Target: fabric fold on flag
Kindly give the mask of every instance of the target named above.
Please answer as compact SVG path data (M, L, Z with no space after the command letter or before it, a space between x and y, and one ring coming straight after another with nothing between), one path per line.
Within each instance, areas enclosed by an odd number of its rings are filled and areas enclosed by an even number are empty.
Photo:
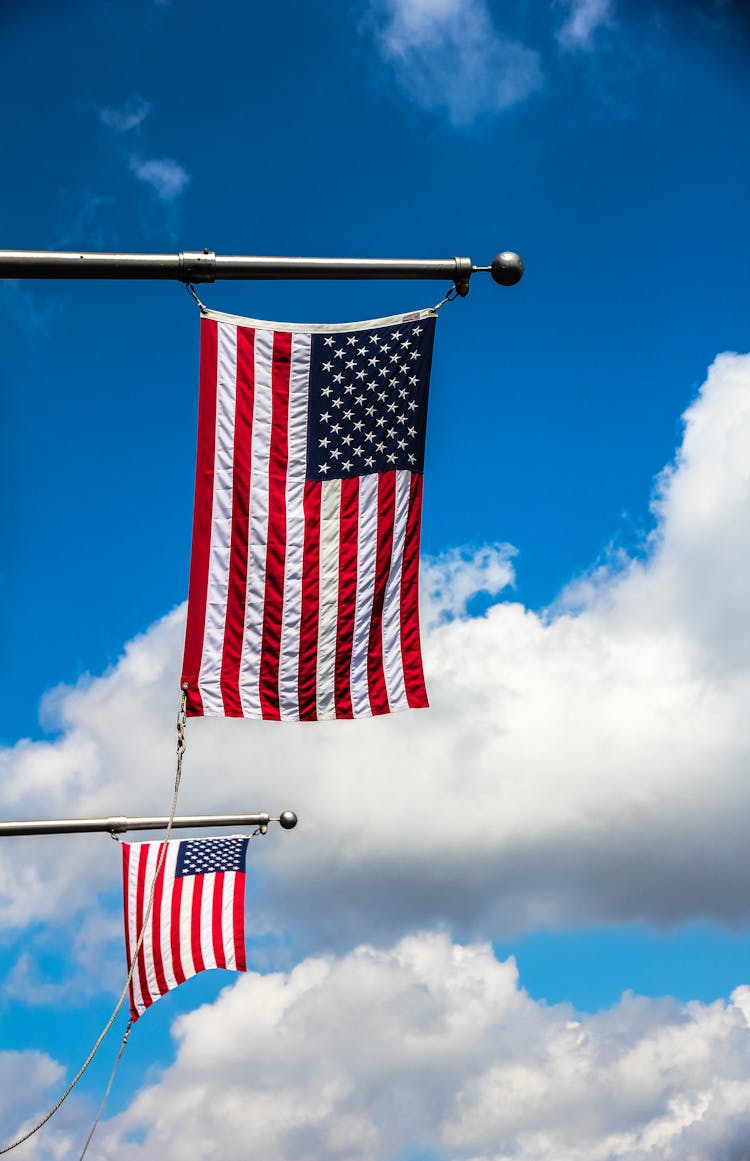
M244 918L247 836L167 841L167 851L156 882L153 905L129 988L131 1018L134 1022L156 999L201 971L214 967L246 972ZM125 937L128 972L143 923L163 842L122 843Z
M199 414L193 537L182 687L187 693L187 715L306 721L366 717L428 705L421 655L418 601L419 549L427 407L436 311L427 310L357 323L308 325L271 323L208 311L201 319Z

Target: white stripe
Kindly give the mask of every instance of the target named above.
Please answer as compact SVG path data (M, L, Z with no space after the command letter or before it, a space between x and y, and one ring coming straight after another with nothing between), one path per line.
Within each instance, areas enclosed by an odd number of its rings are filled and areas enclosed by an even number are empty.
M224 877L221 911L221 928L224 953L227 969L237 970L236 960L234 934L234 895L237 872L225 872Z
M261 718L261 710L259 684L264 608L269 506L269 466L272 413L272 370L273 334L266 331L255 335L254 350L255 372L250 493L250 512L248 530L248 561L245 621L239 680L240 696L244 717Z
M325 481L322 486L320 527L319 606L319 617L316 686L316 703L317 717L321 720L335 717L335 670L338 604L340 516L341 480Z
M304 495L307 459L307 418L311 339L306 335L293 335L288 426L288 467L286 497L286 548L282 629L279 668L279 695L280 715L282 720L299 720L298 678L299 672L299 648L302 594L303 551L305 526L304 513Z
M223 715L224 710L220 687L221 670L228 590L232 515L234 434L235 421L237 329L234 325L223 324L218 326L218 349L215 460L211 532L205 626L199 685L205 715Z
M377 539L378 491L378 475L369 475L361 478L359 490L357 586L351 669L351 698L354 717L371 716L369 696L368 669L369 640L375 585Z
M171 945L171 910L177 857L179 850L179 841L169 841L164 864L164 886L161 905L160 928L160 937L164 975L169 990L177 986L177 980L175 975Z
M139 933L137 922L137 886L141 855L145 844L130 844L129 861L128 904L128 924L131 961L134 956ZM133 1005L137 1013L141 1013L144 1009L143 997L140 984L140 975L137 965L131 978L133 993Z
M147 990L149 996L152 1001L156 1000L160 994L156 979L154 956L153 921L153 906L146 927L142 948L142 953L144 958ZM144 918L150 900L158 861L160 842L152 842L144 845L146 852L146 867L144 887L143 910Z
M407 706L405 689L401 643L400 604L403 553L409 506L411 475L410 471L398 470L395 474L395 508L391 565L385 591L382 628L383 650L383 663L389 707L392 712Z
M202 876L203 881L200 914L200 943L203 961L205 968L217 968L217 963L213 943L213 903L216 878L216 873L207 873Z
M283 322L273 322L266 320L259 320L211 310L207 310L203 317L222 322L230 322L237 325L252 327L257 330L267 330L281 332L291 332L303 334L351 332L385 326L392 326L438 316L435 308L426 308L415 312L367 320L343 323L320 323L310 324Z
M182 889L178 922L179 926L179 939L180 957L184 975L188 978L196 974L196 969L193 958L191 933L192 921L192 909L195 875L185 875L182 879Z

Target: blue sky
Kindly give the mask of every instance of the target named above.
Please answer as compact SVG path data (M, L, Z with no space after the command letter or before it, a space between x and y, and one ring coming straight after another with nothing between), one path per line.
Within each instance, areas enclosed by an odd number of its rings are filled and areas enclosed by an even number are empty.
M747 875L748 511L748 351L750 28L740 5L592 0L366 0L329 6L137 1L58 5L6 3L0 15L6 173L0 196L6 248L418 257L522 253L528 274L511 290L476 274L468 297L444 307L437 326L425 475L423 590L430 710L392 720L316 727L191 721L183 810L297 809L300 829L252 843L248 925L253 976L208 973L160 1001L135 1029L93 1157L171 1156L185 1136L234 1148L267 1087L291 1122L257 1130L263 1157L558 1161L735 1156L750 1146L746 1091L749 952ZM178 283L0 282L3 341L2 533L3 817L166 812L170 801L174 718L189 564L196 419L198 309ZM54 1100L104 1024L123 976L118 852L107 836L5 841L0 852L0 1062L3 1141ZM204 286L208 306L267 319L347 321L433 305L448 288L438 283L289 283ZM116 1031L101 1060L26 1156L77 1157L116 1048ZM224 1123L215 1126L205 1104L219 1088L226 1094Z

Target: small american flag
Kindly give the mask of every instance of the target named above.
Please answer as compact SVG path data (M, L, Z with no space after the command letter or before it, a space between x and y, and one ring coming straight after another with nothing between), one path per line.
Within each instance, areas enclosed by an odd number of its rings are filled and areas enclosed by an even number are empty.
M196 491L186 639L182 679L188 714L288 720L359 718L428 705L422 667L418 611L418 570L425 432L435 313L429 309L415 314L334 326L273 324L210 312L201 320L201 359Z
M170 841L156 884L152 910L130 985L131 1016L134 1022L155 1000L188 978L210 967L246 971L244 920L245 863L248 838L232 837ZM129 971L148 903L163 842L142 843L122 843L126 956Z

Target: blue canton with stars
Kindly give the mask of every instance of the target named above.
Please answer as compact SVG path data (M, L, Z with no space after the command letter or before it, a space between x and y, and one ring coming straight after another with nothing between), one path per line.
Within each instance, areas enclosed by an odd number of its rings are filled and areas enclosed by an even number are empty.
M435 323L434 315L409 321L329 334L319 333L312 336L308 420L307 478L311 480L343 479L400 469L423 472L428 391Z
M244 872L248 838L238 836L215 839L194 839L181 841L176 863L175 877L220 872Z

